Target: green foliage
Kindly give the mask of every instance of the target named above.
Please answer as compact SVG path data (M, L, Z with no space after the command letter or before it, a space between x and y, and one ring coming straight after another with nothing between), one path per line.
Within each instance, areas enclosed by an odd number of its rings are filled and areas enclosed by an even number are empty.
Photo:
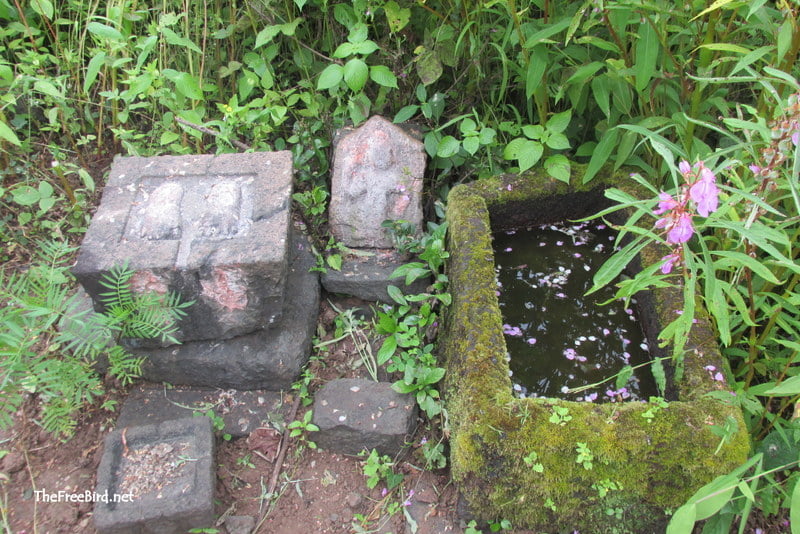
M316 449L317 447L315 442L308 440L306 434L309 432L314 432L319 431L319 427L312 423L313 411L311 410L307 410L304 415L302 420L296 420L289 423L286 428L290 430L289 437L299 437L301 442L311 449Z
M5 302L0 312L0 375L2 379L0 415L0 426L6 427L11 424L13 415L28 395L35 395L41 410L41 424L46 431L68 438L74 430L78 411L102 396L105 390L95 368L107 357L108 373L126 385L139 375L143 358L132 356L116 343L123 337L158 337L169 340L175 329L174 321L180 317L188 304L180 304L175 295L161 296L132 294L128 282L131 273L123 268L114 269L102 282L111 291L103 297L107 310L101 314L80 307L78 297L71 293L72 280L68 263L75 249L57 241L37 243L37 259L28 269L18 273L8 270L0 272L0 301ZM113 409L113 405L105 402L102 408Z
M363 463L363 472L367 479L367 487L373 490L382 480L386 485L386 489L390 491L397 487L402 481L405 476L401 473L395 473L393 469L394 464L389 456L385 455L380 456L374 448Z

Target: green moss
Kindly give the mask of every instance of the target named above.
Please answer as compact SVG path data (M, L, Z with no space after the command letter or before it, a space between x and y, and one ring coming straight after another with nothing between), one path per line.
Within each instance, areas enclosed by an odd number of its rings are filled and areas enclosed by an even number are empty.
M504 176L452 189L448 202L450 260L448 270L453 301L444 318L440 347L448 370L443 387L450 415L452 475L473 511L484 520L503 516L519 527L550 529L554 526L591 532L619 531L640 532L662 531L667 517L664 511L680 506L697 488L742 462L750 449L739 409L702 395L720 387L703 367L723 364L705 313L699 313L700 322L688 341L684 380L676 388L677 401L660 410L650 422L641 415L650 407L644 403L602 404L579 403L548 399L515 399L512 394L502 330L502 317L494 290L494 263L491 239L492 228L511 211L527 207L527 220L556 215L563 219L569 206L582 210L595 210L602 197L602 189L582 189L576 202L575 191L562 184L535 174L522 177ZM682 298L679 290L654 293L649 300L656 328L671 320ZM723 424L729 416L736 418L740 431L714 455L720 440L709 427ZM576 462L578 442L586 444L594 456L591 470ZM571 419L563 426L549 421L555 404L568 408ZM539 474L522 460L534 451L544 470ZM613 482L614 489L601 497L600 487ZM642 261L647 265L659 251L648 251ZM598 183L607 184L618 177L604 175Z

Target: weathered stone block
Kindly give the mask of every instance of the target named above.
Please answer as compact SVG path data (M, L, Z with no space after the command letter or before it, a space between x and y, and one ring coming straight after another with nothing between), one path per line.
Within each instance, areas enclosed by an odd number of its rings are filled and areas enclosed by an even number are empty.
M403 220L411 222L421 231L422 219L422 207L421 198L425 165L425 154L423 144L401 128L379 116L373 116L364 125L342 137L335 147L330 208L330 226L333 236L349 247L379 248L393 248L392 238L381 225L386 220Z
M541 531L557 525L563 530L587 532L663 532L668 516L664 510L678 508L700 487L744 462L750 448L740 408L706 394L726 390L726 383L715 381L704 366L725 367L706 312L696 309L698 321L687 339L682 381L668 385L669 404L663 408L654 403L632 402L599 404L548 398L517 398L513 395L503 329L503 320L497 297L492 232L509 226L542 224L587 216L602 207L603 188L624 183L623 177L600 173L588 186L571 187L537 172L519 176L500 176L453 188L448 198L448 272L452 302L443 321L439 349L447 371L443 384L451 429L451 475L477 519L507 518L517 527ZM647 338L653 340L682 304L682 288L670 287L636 295ZM713 425L721 426L734 419L739 428L724 444L712 430ZM585 444L594 457L592 470L576 462L577 443ZM661 259L665 252L645 247L636 263L647 266ZM553 423L555 408L566 409L571 420ZM604 495L594 489L610 481L619 486ZM579 183L584 166L573 165L573 183ZM533 469L523 461L533 454L541 469ZM611 507L623 510L621 517L605 513ZM663 349L651 347L657 357L666 355ZM704 458L704 462L687 462L686 458ZM549 499L553 507L542 506ZM717 455L707 452L718 447ZM644 416L651 409L654 417Z
M324 449L343 454L355 455L364 450L371 451L374 447L379 453L392 456L399 452L405 443L406 436L411 432L416 416L416 404L412 395L396 393L388 382L376 382L365 379L338 379L329 382L320 389L315 396L313 422L321 429L313 435L315 442Z
M316 264L307 239L296 231L291 240L289 269L287 274L285 302L283 312L275 322L256 332L220 341L194 341L175 346L132 350L136 353L148 356L143 367L143 378L156 382L246 390L263 389L274 391L288 390L297 379L309 356L319 310L320 291L317 273L308 270Z
M96 494L103 499L95 504L94 515L95 526L99 534L159 534L184 533L191 529L211 527L214 522L214 493L215 483L214 440L210 419L203 417L166 421L157 425L138 426L114 431L106 437L104 453L98 470ZM117 495L119 502L114 502Z
M322 275L321 280L323 287L329 292L354 296L367 301L377 301L394 304L387 291L388 285L394 285L398 287L406 294L417 294L425 292L431 277L420 278L409 286L405 285L404 277L391 278L392 272L406 262L405 258L393 250L374 250L372 256L364 257L344 257L340 271L329 269Z
M283 420L289 415L290 406L283 401L283 393L275 391L245 391L176 386L168 389L162 384L141 384L132 388L121 407L116 423L117 429L129 426L138 426L191 417L196 413L204 413L209 408L224 421L224 426L216 435L230 434L233 438L246 437L256 428L267 425L272 421Z
M136 271L131 283L135 291L178 292L184 301L194 300L176 338L183 341L226 338L251 332L278 318L282 309L287 261L292 175L292 155L286 151L242 154L116 158L101 203L86 235L73 271L100 310L101 279L113 266L126 263Z

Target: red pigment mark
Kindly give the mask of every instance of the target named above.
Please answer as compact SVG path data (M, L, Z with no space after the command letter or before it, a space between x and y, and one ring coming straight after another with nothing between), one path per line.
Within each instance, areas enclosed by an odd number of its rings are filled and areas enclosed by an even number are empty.
M241 310L246 309L248 302L246 288L243 273L238 269L231 269L215 268L212 273L211 279L202 280L201 283L203 296L208 299L213 301L226 310Z
M138 294L151 293L155 293L161 295L165 295L168 291L168 283L163 278L148 270L136 271L130 280L130 285L133 292Z

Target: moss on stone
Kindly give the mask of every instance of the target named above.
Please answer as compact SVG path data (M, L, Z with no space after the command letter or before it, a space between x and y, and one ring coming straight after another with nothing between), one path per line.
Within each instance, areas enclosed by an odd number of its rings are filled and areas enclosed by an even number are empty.
M473 512L482 519L507 518L517 527L590 531L647 532L661 531L668 516L665 511L679 507L697 488L744 461L750 448L739 409L703 395L722 386L702 367L723 364L707 315L700 309L699 320L688 341L684 377L675 389L677 399L649 420L641 415L651 407L648 403L593 404L550 399L515 399L512 393L502 329L503 321L495 292L494 258L490 234L512 218L514 225L550 222L587 215L569 211L570 206L579 211L596 210L602 199L602 186L618 178L606 173L589 187L573 188L535 173L519 177L504 176L453 188L448 199L449 253L448 273L453 300L444 317L440 348L448 366L444 384L451 425L451 473ZM680 290L654 293L648 300L655 316L654 327L666 324L682 301ZM714 455L721 439L710 430L711 425L722 426L730 416L738 422L739 432ZM585 443L594 456L591 471L577 462L577 443ZM562 425L549 422L555 405L566 407L572 419ZM543 469L539 474L522 459L535 451ZM658 250L646 251L641 263L650 264ZM600 496L603 483L620 487Z

